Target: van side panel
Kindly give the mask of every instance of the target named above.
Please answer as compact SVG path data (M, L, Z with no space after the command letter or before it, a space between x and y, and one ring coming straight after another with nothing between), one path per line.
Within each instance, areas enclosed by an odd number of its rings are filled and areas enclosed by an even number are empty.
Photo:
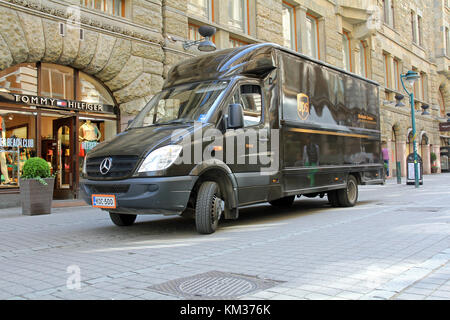
M378 88L374 84L287 53L280 52L279 62L281 101L280 115L282 123L280 153L283 160L282 166L284 191L303 193L339 188L345 185L346 176L351 172L359 172L363 183L381 178L382 164L380 142L380 124L378 102Z

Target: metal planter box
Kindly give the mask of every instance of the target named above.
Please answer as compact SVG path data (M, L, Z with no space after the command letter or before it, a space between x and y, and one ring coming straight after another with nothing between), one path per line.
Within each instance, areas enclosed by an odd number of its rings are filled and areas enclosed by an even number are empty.
M51 212L52 203L54 186L54 178L48 178L44 179L48 185L41 184L38 180L32 179L20 179L20 193L22 209L22 214L27 215L31 215L50 214Z

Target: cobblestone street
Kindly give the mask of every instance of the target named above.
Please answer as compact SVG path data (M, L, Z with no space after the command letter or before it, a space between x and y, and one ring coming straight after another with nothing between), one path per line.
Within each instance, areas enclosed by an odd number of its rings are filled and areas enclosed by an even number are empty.
M193 220L177 217L153 216L138 216L135 226L119 228L113 225L106 212L88 207L56 208L50 216L22 216L19 208L0 210L0 299L183 299L181 296L157 292L150 287L167 281L214 271L218 271L277 281L274 287L235 297L244 299L450 299L450 173L424 176L424 185L418 189L390 180L383 186L361 186L357 206L350 208L331 208L326 199L308 199L302 196L291 209L275 209L268 204L256 205L242 209L238 221L221 221L217 232L207 236L197 234ZM80 270L81 283L79 289L68 287L74 270Z

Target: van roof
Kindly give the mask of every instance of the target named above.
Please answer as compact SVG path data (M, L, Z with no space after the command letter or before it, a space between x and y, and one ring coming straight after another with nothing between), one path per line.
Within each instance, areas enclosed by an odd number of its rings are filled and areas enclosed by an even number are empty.
M226 79L239 74L253 76L263 76L277 67L274 60L275 50L281 51L324 66L334 70L351 76L373 84L379 86L377 82L360 76L337 67L315 59L273 43L258 43L234 48L226 49L192 58L184 61L171 68L166 81L163 87L170 87L178 84L205 80L222 79Z

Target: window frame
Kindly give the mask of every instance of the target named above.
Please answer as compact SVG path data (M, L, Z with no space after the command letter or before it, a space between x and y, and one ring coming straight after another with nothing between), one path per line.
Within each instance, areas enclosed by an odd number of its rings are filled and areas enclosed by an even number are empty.
M214 9L215 5L214 1L216 0L206 0L207 4L207 6L204 11L207 12L207 16L200 14L197 12L189 8L190 5L193 6L190 0L188 0L187 3L187 9L188 13L190 13L196 16L202 17L203 18L209 21L214 22L215 20L215 16L214 14L215 10Z
M98 11L112 16L125 18L126 16L126 9L125 0L80 0L80 5L88 9ZM120 14L115 14L116 5L116 1L121 3L120 4ZM108 10L106 4L108 3L112 3L112 13L108 12ZM100 3L100 8L97 8L95 4Z
M231 36L229 38L229 42L230 48L234 48L242 46L244 46L250 44L246 42ZM234 46L230 44L233 42L236 44L240 44L238 46Z
M411 22L412 38L412 42L416 44L417 44L417 27L416 14L412 9L411 12Z
M383 53L384 68L385 74L385 84L384 82L385 88L392 89L391 84L391 68L389 63L390 61L390 56L388 53L384 52Z
M282 7L286 8L291 13L290 16L290 26L291 42L291 46L288 48L292 50L298 51L297 29L297 22L295 6L287 2L283 1L282 2ZM283 33L283 39L284 37L284 31Z
M314 42L314 55L310 56L316 59L320 60L320 52L319 23L319 19L313 15L307 12L306 15L306 19L313 22L311 30L312 30L313 34L312 34L310 39L312 43L309 43L310 47Z
M344 53L343 61L345 60L346 65L348 62L348 68L347 70L344 66L344 70L349 71L347 72L352 72L352 56L351 58L352 53L351 46L350 33L344 30L343 30L342 34L342 38L343 40L345 39L347 40L343 41L343 55ZM345 45L345 42L347 42L347 45ZM347 57L345 54L347 51Z
M365 40L360 40L359 44L358 42L360 52L359 53L359 61L362 73L364 73L360 75L368 79L368 69L367 54L367 50L368 46Z
M400 63L399 59L395 58L393 60L393 66L394 84L394 88L396 91L400 91L401 82L400 77Z
M383 0L382 4L383 8L383 23L392 28L395 28L395 15L394 0Z
M417 36L418 44L421 46L423 46L423 20L422 16L418 15L417 16Z
M444 27L444 33L445 40L444 38L445 48L444 55L448 57L450 57L450 34L449 27Z
M228 2L229 6L228 7L228 25L234 29L239 30L243 33L250 34L249 29L249 4L248 0L233 0ZM242 13L242 17L241 28L239 28L232 24L231 22L237 20L232 20L231 13L233 7L232 4L234 4L234 1L240 1L241 3L243 12Z

